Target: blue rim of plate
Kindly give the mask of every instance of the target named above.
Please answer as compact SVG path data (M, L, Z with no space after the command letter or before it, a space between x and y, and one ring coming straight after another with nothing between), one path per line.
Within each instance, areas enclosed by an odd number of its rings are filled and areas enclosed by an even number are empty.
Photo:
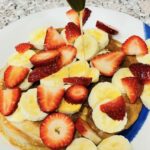
M142 127L147 118L148 114L149 114L149 110L143 105L142 109L139 116L137 120L129 129L122 131L124 132L119 133L124 136L131 142L136 136ZM145 39L150 39L150 26L144 23L143 25L145 37Z

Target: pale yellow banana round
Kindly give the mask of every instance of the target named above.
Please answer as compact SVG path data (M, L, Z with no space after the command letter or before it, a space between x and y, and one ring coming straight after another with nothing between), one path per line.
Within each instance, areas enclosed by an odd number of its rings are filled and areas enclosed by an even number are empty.
M127 139L124 137L119 135L116 135L112 136L103 140L98 146L98 148L97 146L98 150L132 150L132 146L129 142L128 139Z
M89 77L93 78L92 79L92 83L98 82L99 80L100 73L99 70L93 67L89 68L88 78Z
M89 94L88 102L90 106L90 107L94 109L99 103L108 99L112 100L120 96L121 96L121 92L111 83L107 82L102 82L98 83L96 86L95 85L91 91L90 96Z
M88 139L84 138L77 138L74 140L73 141L66 149L67 150L97 150L97 148L93 142Z
M136 56L137 61L140 63L146 64L150 65L150 53L149 53L147 54L146 54L142 56Z

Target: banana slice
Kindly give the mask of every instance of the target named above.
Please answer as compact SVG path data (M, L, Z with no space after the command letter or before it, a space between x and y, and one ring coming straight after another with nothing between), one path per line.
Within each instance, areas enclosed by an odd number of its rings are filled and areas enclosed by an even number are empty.
M91 67L90 69L89 67L89 72L87 77L91 77L92 79L93 84L94 83L99 81L99 78L100 74L99 70L93 67Z
M81 110L82 104L73 104L66 102L68 101L63 100L62 101L58 109L58 113L59 112L72 115L73 114L79 112L80 108Z
M140 63L146 64L150 65L150 53L147 54L142 56L136 56L137 61Z
M114 75L112 79L112 84L116 86L120 91L121 93L125 93L125 91L123 87L121 79L127 77L133 77L133 75L129 69L130 68L122 68L118 70Z
M150 109L150 84L149 83L144 85L144 89L141 96L141 99L144 105L149 109Z
M99 103L106 100L106 99L110 99L111 100L116 98L120 96L121 96L121 92L111 83L107 82L102 82L100 83L99 83L92 89L88 99L88 102L91 108L92 106L93 110Z
M79 36L75 42L74 46L77 48L77 55L76 57L80 60L89 60L98 53L99 49L98 43L94 37L89 34L84 34L83 36Z
M147 39L146 42L146 44L148 48L148 49L150 53L150 39Z
M85 33L89 34L95 38L99 44L99 49L102 50L103 49L108 45L109 41L109 37L107 33L99 29L89 29L85 31Z
M37 89L35 88L33 89L31 89L26 92L22 94L19 105L21 113L22 113L25 118L26 119L30 121L39 121L44 119L47 115L47 114L41 111L37 102Z
M20 53L16 52L12 55L10 56L7 63L9 64L7 65L20 66L31 68L33 67L32 63L30 62L30 58L36 53L32 50L29 50L24 53Z
M92 118L97 128L105 132L110 133L115 133L123 130L124 129L128 119L127 118L127 112L123 120L117 121L119 120L114 120L111 118L105 113L103 113L100 109L100 105L101 105L110 101L112 100L107 100L109 99L105 100L106 101L102 102L96 106L93 110L92 114Z
M97 150L97 148L93 142L88 139L84 138L77 138L65 149L68 150Z
M132 150L132 147L128 140L129 139L127 139L124 137L119 135L116 135L112 136L103 140L98 146L98 148L97 146L98 150Z
M36 48L40 50L44 49L44 43L46 34L47 28L40 28L36 30L37 31L32 32L30 36L29 35L29 40L31 44L33 44Z

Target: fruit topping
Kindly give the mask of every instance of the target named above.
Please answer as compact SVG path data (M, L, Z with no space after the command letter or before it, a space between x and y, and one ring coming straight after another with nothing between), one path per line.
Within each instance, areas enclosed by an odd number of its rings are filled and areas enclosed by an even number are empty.
M90 16L92 11L90 9L86 8L85 8L83 12L83 18L82 22L83 20L83 26L85 24Z
M63 148L67 146L72 142L74 135L74 130L75 130L73 121L67 115L60 113L56 113L49 115L42 123L40 127L40 136L42 140L45 145L52 149L59 149Z
M34 46L32 44L28 43L21 43L15 46L17 52L22 53L23 53L30 49L34 48Z

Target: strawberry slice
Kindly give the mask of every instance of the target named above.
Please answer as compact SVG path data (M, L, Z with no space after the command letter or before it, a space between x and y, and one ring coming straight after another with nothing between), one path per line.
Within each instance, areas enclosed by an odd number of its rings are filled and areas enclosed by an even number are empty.
M74 135L75 129L74 124L70 117L64 114L60 113L54 113L45 118L44 120L41 124L40 129L40 136L44 144L51 149L56 150L63 148L69 145L72 141L74 137Z
M59 33L57 30L52 27L49 27L46 34L45 43L44 41L45 45L45 49L48 50L53 50L66 45L66 44L63 38Z
M69 78L65 78L62 80L66 83L79 84L80 85L89 86L91 84L92 80L92 78L88 77L67 77Z
M124 119L126 110L124 109L126 109L125 102L122 96L120 96L113 100L104 104L100 105L100 110L105 113L110 117L115 120L119 120L119 121Z
M57 60L58 58L59 60L60 54L59 52L55 50L49 50L51 51L46 50L48 51L41 51L37 53L30 58L30 62L31 61L33 65L38 66L50 64L52 62Z
M15 46L17 52L22 53L23 53L30 49L34 48L34 46L32 44L28 43L21 43Z
M80 118L78 118L75 124L75 126L78 132L84 137L89 139L95 143L97 145L101 140L101 138L97 135L95 131L92 130L90 126L89 126L87 122Z
M113 76L113 75L117 70L125 57L124 53L120 51L115 51L117 52L112 52L98 55L93 58L92 61L92 65L99 70L102 75L107 76Z
M87 99L88 95L88 89L82 85L76 85L78 84L74 85L73 85L66 90L65 95L65 100L71 103L76 104L82 104Z
M61 60L62 66L64 66L71 63L75 58L77 53L77 49L73 46L69 45L62 47L57 50L60 52L61 56Z
M69 43L71 43L75 41L81 34L81 31L79 27L75 24L71 22L70 22L66 25L65 30L66 38Z
M141 95L143 90L143 86L139 81L137 77L127 77L122 79L122 83L124 87L126 92L131 104L134 104L140 96Z
M104 31L108 33L109 34L114 35L118 34L118 31L113 27L111 27L111 26L104 23L100 21L97 21L96 23L96 27L99 28L99 29Z
M7 116L10 115L16 110L18 102L19 102L21 94L21 90L19 88L15 88L13 89L8 89L4 90L0 89L0 99L1 97L0 104L0 111L3 115Z
M83 14L83 18L82 22L83 20L83 26L85 24L90 16L92 11L90 9L86 8L85 7Z
M37 87L37 91L38 101L40 108L43 112L52 112L56 110L59 106L61 102L64 95L64 89L55 89L49 88L41 85Z
M22 83L27 76L29 72L29 69L24 67L13 66L9 65L11 66L8 66L4 73L4 78L5 86L8 88L13 88L17 86Z
M144 40L138 36L134 35L130 37L123 43L122 48L122 50L128 55L144 55L148 53L148 49L146 44Z

